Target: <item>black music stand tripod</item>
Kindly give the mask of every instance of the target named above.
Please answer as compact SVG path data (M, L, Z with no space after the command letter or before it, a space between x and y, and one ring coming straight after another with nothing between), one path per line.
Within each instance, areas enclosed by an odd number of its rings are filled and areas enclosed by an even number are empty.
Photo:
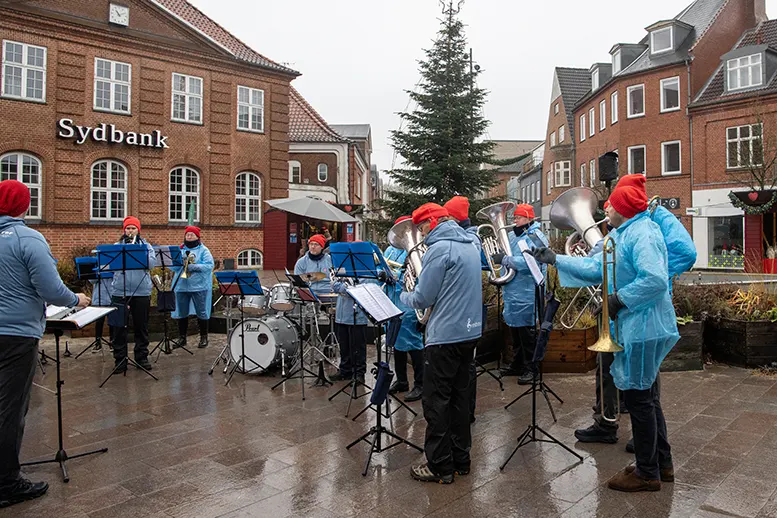
M169 335L169 327L168 327L170 315L176 308L176 302L174 289L180 279L180 275L169 291L164 291L164 286L157 286L157 310L164 315L163 320L163 337L150 352L149 356L153 355L159 349L155 363L158 363L161 353L170 354L176 349L182 349L191 355L195 354L181 342L171 339ZM183 267L183 259L179 247L175 246L155 246L156 256L163 271L163 280L169 269L170 266Z
M487 374L498 382L501 391L504 391L504 386L501 374L501 351L498 352L495 368L489 368L478 360L477 351L474 358L476 369L476 378L479 378L482 374ZM496 307L498 330L498 336L502 336L501 294L501 285L496 285ZM487 322L487 318L484 318L483 322ZM494 374L494 369L498 374Z
M96 289L97 297L96 306L103 307L103 302L110 303L111 300L103 301L102 296L101 284L103 279L113 278L113 272L102 272L97 266L97 259L92 257L74 258L77 276L81 280L95 280L93 295ZM101 336L96 338L74 357L77 361L84 353L99 345L104 346L111 347L110 341ZM68 341L66 340L65 352L63 354L64 357L70 357L71 353L68 349ZM104 353L102 346L100 350Z

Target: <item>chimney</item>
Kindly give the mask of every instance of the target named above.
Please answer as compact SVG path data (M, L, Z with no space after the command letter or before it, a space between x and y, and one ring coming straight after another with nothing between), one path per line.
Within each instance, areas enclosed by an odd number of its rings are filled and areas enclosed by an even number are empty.
M757 25L768 20L766 12L766 0L753 0L754 13L756 26Z

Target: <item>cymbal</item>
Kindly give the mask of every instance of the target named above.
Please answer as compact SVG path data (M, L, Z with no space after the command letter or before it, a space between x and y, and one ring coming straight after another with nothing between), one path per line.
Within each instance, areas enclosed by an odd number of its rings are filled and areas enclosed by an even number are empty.
M327 278L326 274L322 272L312 272L301 274L301 277L308 282L315 282L323 280Z

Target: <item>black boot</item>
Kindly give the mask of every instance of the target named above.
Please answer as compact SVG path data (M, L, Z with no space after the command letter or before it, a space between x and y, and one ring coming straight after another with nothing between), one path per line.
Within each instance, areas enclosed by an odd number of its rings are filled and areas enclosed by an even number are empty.
M589 443L603 443L612 444L617 442L617 428L606 428L595 421L589 428L575 430L574 434L578 441Z
M409 390L409 386L408 382L402 382L396 379L391 386L388 393L392 395L401 392L405 392Z
M208 346L208 328L209 320L199 319L198 320L200 332L200 341L197 348L204 348Z
M188 318L182 318L177 320L178 329L179 333L178 343L178 347L186 347L187 343Z
M136 358L136 362L139 366L148 371L152 370L152 365L148 359L148 357L143 357L141 358Z
M34 483L21 477L16 483L0 491L0 508L7 507L14 504L37 498L44 495L47 491L49 486L46 482L42 482Z
M422 386L416 385L404 398L404 402L411 402L421 400L423 392Z

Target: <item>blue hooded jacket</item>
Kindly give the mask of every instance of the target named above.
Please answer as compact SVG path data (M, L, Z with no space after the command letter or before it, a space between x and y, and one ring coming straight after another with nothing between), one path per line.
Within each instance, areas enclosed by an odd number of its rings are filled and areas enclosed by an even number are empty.
M511 327L521 327L534 326L536 321L535 308L535 282L518 245L521 240L531 249L548 246L548 240L542 232L538 223L533 223L518 238L513 231L509 235L512 257L506 255L501 264L516 271L513 280L503 286L504 307L503 314L506 324ZM547 266L540 264L541 270L544 276L547 272Z
M326 274L327 278L323 280L310 283L310 288L317 294L332 292L332 287L329 279L330 271L333 267L331 257L328 253L321 252L325 255L320 260L316 261L310 258L308 253L296 261L294 272L296 275L307 273L321 272Z
M627 221L611 233L616 246L616 281L618 297L624 305L617 315L614 338L625 350L614 354L611 370L616 386L622 390L648 390L655 381L661 362L679 339L675 314L669 291L667 248L659 226L651 220L648 212L644 211ZM563 255L557 256L556 265L562 287L579 287L596 285L602 282L602 253L589 258L572 257ZM613 293L611 264L608 273L609 286L608 292Z
M173 280L174 291L178 293L184 293L205 292L205 307L208 318L210 318L212 306L214 258L207 247L201 243L192 249L185 246L181 249L184 261L187 253L194 256L194 262L188 266L187 278L180 278L182 267L176 266L169 268L176 273ZM193 299L187 308L177 306L171 317L175 319L185 318L197 314Z
M473 341L481 337L482 331L482 278L480 264L480 252L473 236L452 221L446 221L437 225L424 240L428 247L422 261L422 268L414 292L403 292L400 297L402 302L415 309L423 309L434 306L426 328L425 345L428 346Z
M389 293L389 297L392 301L403 313L401 320L401 326L394 347L398 351L423 350L423 335L417 328L418 321L415 311L401 301L401 294L403 290L405 270L403 269L398 279L393 286L388 286ZM404 264L407 255L407 251L390 246L384 251L384 257L389 260Z
M55 261L47 243L40 233L27 227L22 219L8 216L0 216L0 335L6 335L41 339L45 330L45 308L47 303L60 306L76 306L79 298L65 286L58 274Z
M151 296L152 284L148 270L126 270L126 273L121 271L115 271L111 291L113 297L120 298L137 296L135 297ZM151 244L141 238L142 242L146 245L148 252L148 256L149 268L153 267L156 255L154 250Z

